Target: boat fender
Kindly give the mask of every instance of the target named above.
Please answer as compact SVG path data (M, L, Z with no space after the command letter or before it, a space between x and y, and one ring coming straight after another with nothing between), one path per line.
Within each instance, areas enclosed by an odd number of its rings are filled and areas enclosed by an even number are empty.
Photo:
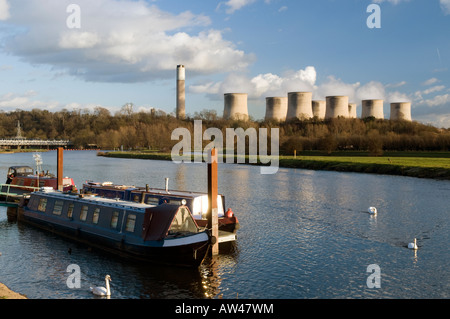
M228 208L227 212L226 213L226 217L228 218L232 218L234 215L233 210L232 212L231 208Z
M216 244L217 240L218 239L214 236L210 236L210 244L212 245Z

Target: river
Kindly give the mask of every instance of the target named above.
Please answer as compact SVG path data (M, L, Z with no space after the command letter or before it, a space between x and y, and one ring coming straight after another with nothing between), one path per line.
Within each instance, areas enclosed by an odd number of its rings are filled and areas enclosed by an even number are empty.
M233 164L219 164L219 192L226 196L226 208L231 207L240 221L237 243L214 259L209 258L197 269L185 269L151 266L109 255L69 241L27 225L7 221L6 208L0 207L0 281L12 289L33 299L92 299L89 286L104 285L105 274L111 275L112 298L125 299L188 298L263 299L358 298L450 298L450 230L449 225L450 181L443 181L405 177L281 168L276 175L261 175L259 167ZM104 181L130 185L164 187L164 178L169 177L169 188L207 192L206 164L176 164L169 161L156 161L97 157L95 151L64 151L64 174L73 178L79 189L85 180ZM34 165L32 153L0 154L0 177L6 178L6 171L10 165ZM67 287L67 266L77 264L81 271L81 288ZM56 151L42 152L43 170L56 171ZM414 252L405 247L416 238L420 250ZM368 206L375 206L379 211L375 217L367 213Z

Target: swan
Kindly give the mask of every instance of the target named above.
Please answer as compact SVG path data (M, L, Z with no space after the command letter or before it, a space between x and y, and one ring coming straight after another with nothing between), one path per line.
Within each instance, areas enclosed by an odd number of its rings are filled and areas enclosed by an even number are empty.
M377 209L374 207L369 207L368 209L368 213L372 215L378 214L377 213Z
M110 296L111 294L110 288L109 281L112 281L110 276L106 274L105 279L106 288L104 287L90 287L91 292L96 295L101 296Z
M417 250L418 248L416 238L414 238L414 242L408 244L408 248L410 249Z

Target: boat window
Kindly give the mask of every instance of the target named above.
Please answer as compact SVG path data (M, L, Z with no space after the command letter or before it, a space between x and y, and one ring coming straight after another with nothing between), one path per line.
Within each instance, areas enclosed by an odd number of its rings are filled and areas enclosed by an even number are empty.
M183 205L181 200L169 199L168 202L168 204L175 205L179 205L179 206Z
M139 195L134 195L133 198L134 203L135 202L139 202Z
M31 179L30 186L32 187L36 186L35 185L36 180L35 182L34 178L32 181Z
M45 185L45 181L43 180L39 180L39 187L44 187Z
M44 212L46 211L47 199L45 198L40 198L38 206L38 211Z
M24 186L24 179L23 178L19 178L17 184L17 185L22 186Z
M147 204L158 205L159 203L159 198L157 197L152 196L148 196L147 199Z
M72 218L73 215L74 203L70 203L68 207L67 216L68 218Z
M132 214L129 214L127 218L126 227L125 231L130 232L134 232L135 229L136 215Z
M172 234L181 232L196 233L197 231L197 227L192 217L187 208L183 207L181 207L178 211L173 221L169 230L169 234Z
M110 226L111 228L116 229L117 227L119 215L119 212L115 211L114 211L112 216Z
M55 203L53 211L54 216L55 215L61 215L63 205L63 201L57 200Z
M94 209L92 220L93 224L98 224L99 215L100 211L100 208L95 208L95 211Z
M81 212L80 215L80 220L82 221L86 221L87 218L88 206L82 206Z

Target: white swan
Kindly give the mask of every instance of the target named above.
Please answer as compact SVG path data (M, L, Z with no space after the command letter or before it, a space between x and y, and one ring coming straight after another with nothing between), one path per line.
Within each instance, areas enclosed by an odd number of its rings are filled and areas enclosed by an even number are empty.
M105 279L106 288L104 287L90 287L91 292L96 295L101 296L110 296L111 294L110 288L109 281L112 281L110 276L106 274Z
M417 242L416 238L414 238L414 242L408 244L408 248L411 249L416 250L418 249Z
M368 213L372 215L376 215L377 213L377 209L374 207L369 207L368 209Z

